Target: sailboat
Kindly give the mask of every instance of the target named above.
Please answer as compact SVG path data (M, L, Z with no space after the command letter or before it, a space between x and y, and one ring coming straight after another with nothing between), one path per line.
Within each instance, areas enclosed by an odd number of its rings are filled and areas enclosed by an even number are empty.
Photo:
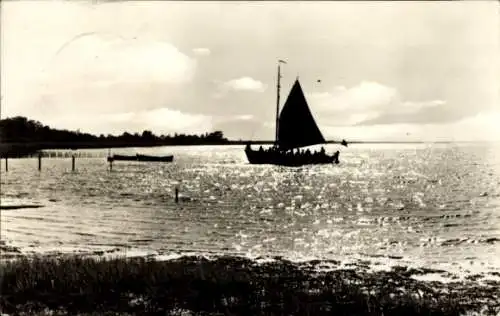
M332 155L326 154L323 148L320 152L310 153L309 150L299 152L299 148L308 146L326 143L325 139L319 129L306 101L299 79L297 78L293 85L282 109L280 114L279 108L280 96L281 63L286 63L280 59L278 65L277 89L276 125L274 146L265 150L261 147L257 150L252 149L250 144L246 144L245 153L250 164L268 164L288 166L302 166L302 165L339 163L339 150Z

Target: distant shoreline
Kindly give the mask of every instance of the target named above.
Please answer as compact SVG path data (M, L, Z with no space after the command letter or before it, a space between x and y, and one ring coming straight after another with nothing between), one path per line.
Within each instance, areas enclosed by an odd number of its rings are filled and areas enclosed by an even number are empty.
M216 131L199 135L193 135L179 134L158 136L147 130L143 131L142 134L125 132L119 136L107 135L94 135L77 131L60 130L51 128L37 121L31 120L25 117L15 117L0 120L0 157L22 157L37 154L40 150L63 149L71 150L84 149L102 149L138 147L181 146L208 146L245 145L249 143L255 145L273 145L275 140L232 140L225 138L222 131ZM411 144L462 143L458 141L375 141L351 140L347 139L348 144ZM324 144L341 144L341 139L337 141L331 140Z
M186 143L180 142L174 142L172 141L166 142L159 141L147 142L73 142L69 143L65 142L36 142L14 143L0 143L0 154L3 158L6 155L10 156L14 155L26 155L33 154L41 150L64 149L70 150L87 149L102 149L127 148L138 147L136 148L174 146L220 146L245 145L249 143L252 145L272 145L275 141L265 140L260 141L242 140L225 140L227 141L199 142ZM469 143L490 143L486 141L400 141L349 141L348 144L436 144ZM340 141L328 141L324 144L340 144Z

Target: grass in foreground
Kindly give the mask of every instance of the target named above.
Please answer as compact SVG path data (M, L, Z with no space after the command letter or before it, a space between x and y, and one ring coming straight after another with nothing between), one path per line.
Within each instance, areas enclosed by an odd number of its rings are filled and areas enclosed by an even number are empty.
M74 314L82 313L131 314L162 314L176 310L188 310L196 314L265 315L434 315L457 315L471 309L477 309L489 304L492 314L499 310L498 285L490 287L450 286L435 282L431 284L410 279L408 269L399 269L389 272L370 273L353 270L340 270L328 272L315 272L313 265L320 262L313 262L300 266L287 261L258 264L245 258L225 257L212 261L196 257L187 257L170 261L155 261L143 259L95 259L74 257L62 259L40 258L18 260L0 265L1 279L0 310L5 313L12 314L26 313L33 314L45 310Z

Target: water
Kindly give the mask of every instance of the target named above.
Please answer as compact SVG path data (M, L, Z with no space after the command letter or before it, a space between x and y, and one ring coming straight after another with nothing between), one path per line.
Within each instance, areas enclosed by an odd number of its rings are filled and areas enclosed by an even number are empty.
M113 153L175 154L174 163L115 162L111 173L104 158L108 150L84 150L97 158L77 158L75 172L71 172L71 158L43 159L41 173L37 168L37 158L10 160L7 174L2 161L1 194L2 205L44 205L39 208L1 210L1 239L26 254L105 253L167 257L178 254L228 254L254 257L279 256L294 260L318 258L340 260L345 263L368 260L374 269L395 265L402 265L443 269L464 275L480 273L487 277L500 270L500 144L402 144L352 145L341 150L341 164L292 168L247 164L242 146L172 147L114 149ZM173 198L176 185L180 188L181 200L177 205ZM327 151L332 152L338 148L326 145Z

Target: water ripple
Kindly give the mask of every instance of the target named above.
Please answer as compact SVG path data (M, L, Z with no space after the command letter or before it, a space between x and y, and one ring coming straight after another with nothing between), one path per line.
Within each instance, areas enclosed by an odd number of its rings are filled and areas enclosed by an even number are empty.
M174 164L116 163L110 173L102 152L94 151L99 158L77 159L77 172L70 172L71 163L64 159L45 159L40 173L31 159L9 160L9 172L1 175L1 204L39 204L45 206L37 209L2 210L2 238L26 252L127 251L232 254L255 256L283 256L296 260L302 258L381 260L403 261L441 267L454 263L466 270L470 270L470 261L477 263L478 269L500 269L498 244L500 236L500 188L500 148L488 146L428 145L354 145L344 150L341 164L337 166L312 166L292 169L288 168L246 164L242 147L169 147L113 150L127 155L136 151L159 155L173 153L176 157ZM175 186L180 189L180 204L174 202Z

